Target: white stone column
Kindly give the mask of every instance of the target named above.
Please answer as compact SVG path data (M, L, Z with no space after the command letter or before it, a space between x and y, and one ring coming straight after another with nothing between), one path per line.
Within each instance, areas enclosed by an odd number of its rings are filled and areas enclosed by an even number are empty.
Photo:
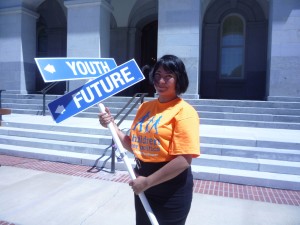
M293 100L297 99L300 100L300 78L299 74L300 68L300 0L285 0L284 2L280 0L270 0L270 7L269 30L269 41L268 56L269 70L268 74L269 78L268 97L269 100L286 100L290 99Z
M35 71L36 67L34 59L36 52L36 19L38 18L38 14L21 6L16 7L0 9L0 72L1 70L0 78L1 80L0 85L0 89L5 89L17 93L26 94L35 90Z
M67 16L68 14L67 22L67 57L86 57L105 58L109 57L110 39L110 15L112 8L108 1L104 0L72 0L68 1L63 2L67 8ZM70 81L69 86L70 91L84 84L87 80L82 80L78 81Z
M140 65L141 53L141 47L140 42L142 33L140 29L136 28L128 28L128 42L127 44L128 48L128 53L127 58L130 59L134 58L139 65Z
M158 15L158 58L166 54L172 54L181 58L185 64L190 83L187 91L183 97L186 98L199 98L199 85L200 43L200 15L201 13L199 0L188 0L184 1L180 0L159 0Z

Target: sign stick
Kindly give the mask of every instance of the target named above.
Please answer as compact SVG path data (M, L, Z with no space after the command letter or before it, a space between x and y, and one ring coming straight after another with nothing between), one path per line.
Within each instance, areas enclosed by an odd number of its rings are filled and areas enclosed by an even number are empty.
M124 148L114 128L112 123L110 123L109 122L108 127L112 135L113 139L119 150L131 178L132 179L136 179L136 177L132 167L126 154L125 153L126 150ZM159 224L152 210L146 197L144 193L143 192L138 195L141 201L150 220L152 225L159 225ZM101 112L105 113L105 108L103 104L102 103L98 103L100 104L98 105Z

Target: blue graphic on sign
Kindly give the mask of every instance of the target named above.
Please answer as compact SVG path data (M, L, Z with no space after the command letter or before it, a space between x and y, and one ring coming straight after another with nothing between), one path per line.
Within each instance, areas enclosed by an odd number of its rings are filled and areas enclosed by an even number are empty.
M117 66L114 59L110 58L35 58L38 68L45 82L50 82L66 80L88 79L98 77L108 72L113 69Z
M59 123L98 103L115 94L131 86L136 83L141 81L145 79L134 59L132 59L101 76L72 91L57 99L48 104L48 107L53 118L57 123Z

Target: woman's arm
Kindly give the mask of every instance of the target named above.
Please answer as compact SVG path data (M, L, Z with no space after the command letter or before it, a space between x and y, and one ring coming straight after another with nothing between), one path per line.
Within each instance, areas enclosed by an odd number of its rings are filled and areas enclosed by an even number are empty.
M133 191L137 194L138 194L146 190L151 187L159 184L169 180L175 177L181 173L191 165L192 159L192 155L178 155L178 156L154 173L147 177L139 176L137 179L130 181L129 185L132 186Z

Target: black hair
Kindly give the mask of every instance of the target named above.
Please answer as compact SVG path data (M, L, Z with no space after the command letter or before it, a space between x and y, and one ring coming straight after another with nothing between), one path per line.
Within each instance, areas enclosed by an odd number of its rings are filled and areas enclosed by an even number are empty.
M159 67L162 66L166 71L174 73L176 76L176 94L179 95L183 93L187 90L189 83L189 82L185 66L181 59L176 56L172 55L164 55L159 59L153 67L149 75L149 77L151 84L154 84L154 76Z
M144 75L144 76L148 76L151 70L151 67L148 65L144 65L141 69L141 70Z

